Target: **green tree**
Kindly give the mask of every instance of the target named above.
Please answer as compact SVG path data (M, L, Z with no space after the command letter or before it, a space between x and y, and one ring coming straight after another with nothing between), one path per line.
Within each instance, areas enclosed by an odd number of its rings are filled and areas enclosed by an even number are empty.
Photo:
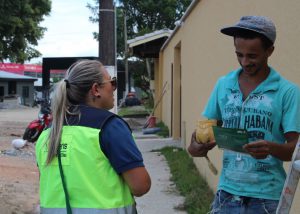
M175 26L175 21L179 20L182 16L191 2L193 0L119 0L118 3L116 12L117 22L117 50L118 56L123 57L125 52L124 47L124 14L126 14L127 30L127 38L131 39L137 36L157 30L166 28L173 29ZM99 0L94 0L93 3L88 3L87 6L93 14L89 18L90 21L94 23L99 23ZM98 40L98 32L94 32L94 38Z
M43 34L46 29L38 25L44 20L44 16L49 14L51 10L51 0L0 0L0 61L9 60L13 62L23 63L24 61L29 60L36 57L38 57L42 54L32 47L38 45L38 40L42 38Z
M145 0L141 1L131 0L121 0L121 4L127 14L128 19L127 20L128 32L132 35L131 33L134 32L133 36L140 35L165 28L173 29L175 26L175 21L179 20L182 16L191 2L191 0Z
M126 28L127 35L127 39L131 39L137 36L152 32L156 30L160 30L165 28L172 29L175 27L175 22L180 19L190 4L192 0L119 0L117 6L116 14L117 22L117 55L125 59L127 56L124 45L124 18L126 18L127 30ZM140 88L144 91L150 102L153 106L153 100L152 93L150 90L150 82L151 78L149 75L150 71L147 69L146 60L142 59L128 68L134 80L134 85ZM92 11L92 16L89 18L91 22L98 23L99 21L99 0L94 0L93 4L88 2L87 7ZM98 33L94 32L94 38L98 40ZM151 65L152 60L148 60Z

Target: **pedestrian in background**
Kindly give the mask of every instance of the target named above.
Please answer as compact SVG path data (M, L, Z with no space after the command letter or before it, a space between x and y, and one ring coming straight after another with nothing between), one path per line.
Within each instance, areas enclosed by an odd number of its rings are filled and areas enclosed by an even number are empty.
M274 44L276 36L276 30L274 24L269 18L261 16L243 16L235 25L221 29L222 33L233 37L236 56L241 67L220 78L216 84L203 113L206 118L215 119L222 122L224 128L238 128L247 130L250 142L243 147L245 154L224 149L223 158L223 164L218 187L212 207L211 213L226 214L238 213L243 214L275 214L286 176L282 161L290 161L299 136L300 128L300 96L299 89L296 85L285 79L273 68L268 65L268 60L274 50ZM193 132L191 143L188 149L190 154L195 157L206 156L208 151L215 147L216 141L205 144L197 143Z
M40 174L40 205L42 213L113 213L136 213L134 196L141 196L148 192L151 185L151 181L147 171L144 166L142 156L136 145L129 127L124 120L109 111L114 105L114 92L116 88L116 78L111 78L104 66L97 60L83 60L75 63L69 68L64 79L56 84L52 104L53 121L51 127L41 134L36 145L36 156Z

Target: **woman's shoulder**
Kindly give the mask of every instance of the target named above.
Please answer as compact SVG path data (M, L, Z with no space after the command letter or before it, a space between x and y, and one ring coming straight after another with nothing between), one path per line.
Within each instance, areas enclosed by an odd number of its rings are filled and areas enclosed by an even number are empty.
M111 117L103 127L105 129L107 128L115 130L121 130L128 129L131 133L131 129L129 125L124 119L119 116L115 114L114 113L113 117Z

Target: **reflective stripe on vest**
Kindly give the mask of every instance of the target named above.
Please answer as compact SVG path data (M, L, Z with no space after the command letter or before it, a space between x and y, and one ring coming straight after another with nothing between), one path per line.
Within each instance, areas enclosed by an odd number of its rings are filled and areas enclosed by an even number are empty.
M135 206L126 206L128 207L109 209L100 209L82 208L72 208L72 214L135 214L137 213L136 210ZM41 208L41 214L65 214L67 213L66 208Z

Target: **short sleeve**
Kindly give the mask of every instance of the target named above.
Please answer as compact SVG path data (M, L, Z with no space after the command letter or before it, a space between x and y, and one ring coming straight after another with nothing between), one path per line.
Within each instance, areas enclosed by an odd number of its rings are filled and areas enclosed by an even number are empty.
M283 97L283 114L282 121L281 121L284 132L285 133L294 131L299 133L300 131L300 122L299 118L300 112L300 92L298 87L293 85L294 86L288 89Z
M100 137L100 146L102 150L110 162L115 171L120 174L128 170L138 167L144 167L142 155L137 146L134 140L131 132L125 122L119 118L115 117L108 122L101 131Z
M222 119L219 105L218 100L218 96L220 84L220 80L219 79L215 86L211 94L205 107L203 113L202 111L202 115L209 119L215 119L220 120Z

